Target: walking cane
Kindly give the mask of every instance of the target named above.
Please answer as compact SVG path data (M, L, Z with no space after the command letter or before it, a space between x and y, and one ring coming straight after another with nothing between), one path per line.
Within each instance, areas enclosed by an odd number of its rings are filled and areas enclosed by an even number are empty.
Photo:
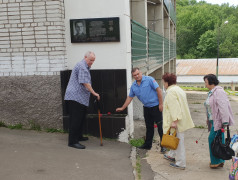
M100 137L100 146L103 146L102 139L102 135L101 125L101 121L100 117L101 119L100 108L99 100L96 99L97 103L98 111L99 125Z

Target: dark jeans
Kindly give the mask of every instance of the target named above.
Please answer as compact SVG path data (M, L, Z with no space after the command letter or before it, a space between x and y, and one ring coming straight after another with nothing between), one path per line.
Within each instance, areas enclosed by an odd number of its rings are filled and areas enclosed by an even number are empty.
M83 136L83 128L86 120L87 110L87 106L81 104L75 101L66 101L67 105L68 103L69 117L69 131L68 144L71 145L77 143L78 143L79 139Z
M162 121L163 123L162 116L162 112L159 111L159 107L158 106L154 106L154 107L147 108L149 107L144 107L144 116L146 127L146 136L145 145L151 147L152 145L153 138L154 134L154 122L156 122L158 131L160 138L160 142L161 142L163 135L163 126Z

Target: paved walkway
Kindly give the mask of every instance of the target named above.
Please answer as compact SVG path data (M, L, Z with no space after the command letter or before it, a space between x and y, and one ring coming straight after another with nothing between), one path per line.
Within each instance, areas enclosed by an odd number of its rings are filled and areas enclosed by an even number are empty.
M130 155L131 148L130 145L111 140L104 140L103 142L104 146L100 146L100 140L91 136L90 140L83 143L88 148L81 150L67 147L67 134L41 132L25 130L12 130L5 128L0 128L0 179L3 180L119 180L123 179L128 180L134 180L133 169L131 164Z
M231 160L225 162L225 167L218 169L210 169L209 164L210 162L208 146L208 133L207 129L194 128L185 132L185 138L186 156L187 166L185 170L181 170L170 167L169 164L170 162L164 159L162 154L160 154L158 145L159 137L157 131L155 136L156 143L153 144L153 148L146 154L145 158L150 165L154 173L154 179L157 180L223 180L228 179L230 167L231 167ZM192 118L196 126L206 127L206 116L205 109L203 104L207 96L207 94L203 92L187 92L187 95ZM236 129L238 129L238 97L234 96L230 96L230 101L235 119L236 125L231 127L231 136L236 133L237 133ZM198 140L198 143L195 141Z
M131 162L130 158L131 154L131 145L111 140L103 140L104 146L100 146L100 139L90 136L90 140L82 143L88 147L84 150L80 150L67 147L67 140L68 134L54 133L49 133L25 130L12 130L5 128L0 128L0 179L3 180L134 180L133 167L135 164L135 159ZM187 164L186 170L181 170L175 169L169 166L169 162L163 158L159 151L158 142L159 137L157 132L155 132L155 143L150 151L142 150L133 151L135 157L136 152L141 158L141 180L223 180L228 178L231 161L226 161L224 168L218 169L209 169L209 162L208 141L207 143L208 134L207 129L194 128L185 133L185 140ZM189 92L188 98L190 109L195 125L205 127L205 111L203 104L206 97L205 93ZM144 121L139 121L135 124L136 138L145 136ZM238 97L230 97L231 104L236 122L238 118ZM232 134L236 133L236 129L238 129L238 121L235 126L231 128Z

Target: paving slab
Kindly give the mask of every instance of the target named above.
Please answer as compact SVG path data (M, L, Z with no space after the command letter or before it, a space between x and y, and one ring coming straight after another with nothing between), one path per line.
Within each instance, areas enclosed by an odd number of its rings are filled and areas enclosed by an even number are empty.
M130 159L131 145L112 140L103 140L103 146L100 146L100 139L93 137L89 137L89 140L81 143L87 146L85 150L80 150L68 147L67 142L68 134L39 132L27 130L13 130L5 128L0 128L0 157L1 161L0 166L0 179L3 180L120 180L122 179L131 180L135 179L133 174L133 170Z
M228 179L230 167L231 167L231 160L225 162L224 168L214 169L210 169L209 164L210 162L208 144L208 139L209 133L207 129L201 128L194 128L185 132L185 138L186 158L187 166L185 170L181 170L170 167L169 164L170 162L163 158L163 154L159 153L160 147L159 149L158 144L159 138L158 133L155 133L155 143L153 143L152 149L147 152L146 157L147 163L150 164L151 168L155 174L154 180L223 180ZM201 92L187 92L187 95L192 118L196 126L206 127L206 116L205 109L203 104L207 96L207 93ZM229 96L230 101L232 108L236 124L230 128L231 130L231 136L237 132L238 126L238 97L234 96ZM195 141L198 140L198 143Z

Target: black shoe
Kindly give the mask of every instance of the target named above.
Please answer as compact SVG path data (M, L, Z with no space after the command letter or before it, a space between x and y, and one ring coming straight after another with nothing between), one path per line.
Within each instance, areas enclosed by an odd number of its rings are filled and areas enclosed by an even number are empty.
M86 137L83 137L79 138L79 141L86 141L90 138Z
M150 150L151 148L152 147L145 144L144 144L141 146L137 148L142 149Z
M87 148L83 145L79 143L75 143L77 144L71 144L73 145L70 144L67 146L79 149L83 149Z
M162 154L166 153L167 149L163 147L161 147L161 152Z

